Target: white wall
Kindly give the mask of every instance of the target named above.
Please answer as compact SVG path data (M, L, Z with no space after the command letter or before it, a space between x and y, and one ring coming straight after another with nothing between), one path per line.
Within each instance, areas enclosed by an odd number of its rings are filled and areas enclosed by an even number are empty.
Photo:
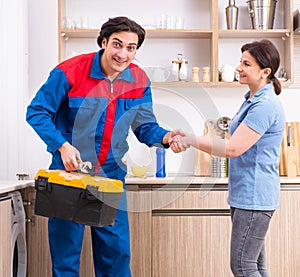
M24 122L23 111L24 105L23 105L27 92L28 60L27 11L27 1L10 1L0 0L0 28L1 32L0 55L1 66L0 75L1 106L0 111L1 132L0 139L0 179L12 178L16 178L16 173L22 171L24 166L24 138L23 134Z
M49 167L50 157L44 144L24 121L26 108L29 102L39 87L46 79L50 70L57 64L57 1L49 0L28 0L10 1L0 0L0 8L1 32L4 43L0 43L1 67L1 92L2 102L0 112L0 120L2 129L0 139L0 179L15 179L16 172L28 172L32 179L37 169ZM243 100L243 94L247 88L208 88L204 90L193 87L180 88L176 87L163 88L155 87L153 90L154 108L157 114L158 120L164 127L178 128L197 133L202 133L205 118L224 116L232 116ZM193 173L193 151L189 150L182 154L173 154L170 149L167 153L167 171L172 172ZM285 89L280 97L285 107L288 121L300 121L300 115L298 107L300 100L299 88ZM126 158L133 162L141 163L141 157L148 157L147 163L154 158L153 152L140 145L130 137L131 149ZM154 170L154 160L149 166ZM30 32L27 32L27 21ZM28 2L28 9L25 7Z
M0 0L1 42L0 46L1 74L0 83L1 97L0 120L1 124L0 147L0 179L17 179L16 173L29 173L31 179L37 169L45 167L49 165L49 156L45 150L45 146L31 129L25 121L25 116L26 108L32 96L43 81L47 78L50 68L56 64L57 60L57 24L56 15L57 1L21 0L16 0L10 1L4 0Z
M58 59L57 18L57 1L45 0L41 1L37 0L28 0L28 19L29 31L28 35L29 39L29 68L28 93L24 103L24 116L25 118L26 108L39 88L47 79L50 71L57 63ZM46 150L46 146L36 134L30 126L26 122L24 129L24 135L26 138L26 146L24 152L24 171L29 173L31 179L39 168L48 168L51 160L51 156Z

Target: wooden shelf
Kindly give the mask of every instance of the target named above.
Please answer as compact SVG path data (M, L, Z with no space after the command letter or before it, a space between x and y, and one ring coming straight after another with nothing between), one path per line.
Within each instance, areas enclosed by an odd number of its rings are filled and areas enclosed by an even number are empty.
M99 30L97 29L61 29L60 33L62 37L75 38L96 38L99 34Z
M179 81L175 81L173 82L153 82L150 84L154 87L163 86L202 86L207 87L212 86L215 84L212 82L205 82L207 83L201 82L193 82Z
M200 67L209 66L211 83L175 82L154 83L154 85L167 86L180 86L229 87L234 87L241 86L238 82L226 83L218 81L219 77L219 68L225 64L238 64L240 51L230 53L232 44L234 49L241 45L246 41L254 40L269 39L277 45L280 52L281 60L281 65L286 70L288 81L282 83L282 87L289 87L293 82L294 71L293 58L294 38L292 16L293 4L291 0L283 0L277 8L276 21L273 29L264 30L250 29L249 24L240 24L238 30L227 30L224 22L224 18L220 16L219 12L225 7L224 1L218 0L207 0L203 1L193 0L192 3L195 7L195 11L190 10L186 16L185 29L156 29L154 23L146 24L149 19L145 19L141 20L146 31L147 45L143 46L142 55L146 63L155 64L164 67L168 66L177 53L183 53L190 62L191 66L196 66ZM99 34L99 28L95 29L98 25L93 24L85 26L96 26L85 29L71 29L61 28L63 22L63 18L67 16L71 18L87 6L83 0L78 1L76 11L69 7L71 0L58 0L58 37L59 61L71 56L73 51L80 53L86 50L81 47L80 40L91 48L93 47L91 40L97 38ZM96 13L96 6L92 9L91 7L87 8L90 12L89 17L93 18L93 13ZM157 13L150 9L148 18L155 17ZM176 14L176 8L170 7L170 13ZM148 57L152 57L153 51L156 53L153 57L153 61ZM162 3L157 0L154 6ZM184 4L184 0L180 0L181 4ZM104 6L98 3L98 7ZM246 9L246 3L242 5ZM244 10L243 16L247 14ZM200 16L197 15L200 9Z
M154 30L150 29L152 30L146 30L146 36L149 38L174 38L178 39L187 38L211 38L213 32L210 30L199 30L195 29L191 30Z
M233 87L244 86L246 85L242 85L237 82L191 82L187 82L181 81L183 82L177 81L179 82L152 82L151 84L153 88L157 87L172 86L191 87Z
M153 82L151 83L152 87L167 86L181 86L186 87L184 86L191 87L197 86L206 87L216 87L214 86L221 87L240 87L247 86L236 81L232 82L225 82L221 81L215 82L194 82L176 81L174 82ZM287 87L291 85L291 80L286 80L288 81L281 81L281 85L284 87Z
M150 30L146 30L146 37L149 38L174 38L178 39L183 38L181 39L192 38L211 38L213 32L210 30L158 30L148 29ZM63 37L74 38L95 38L99 35L99 30L97 29L61 29L61 36Z
M276 29L260 30L246 29L244 30L219 30L219 38L255 38L253 37L262 38L272 38L289 37L290 35L290 30L288 29Z

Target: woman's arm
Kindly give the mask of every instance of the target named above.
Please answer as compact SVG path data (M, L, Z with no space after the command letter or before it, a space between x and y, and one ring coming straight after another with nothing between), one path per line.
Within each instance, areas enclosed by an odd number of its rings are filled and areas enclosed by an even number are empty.
M176 152L176 146L178 149L178 142L183 151L190 146L191 146L205 152L216 156L227 157L229 158L239 156L251 148L260 138L262 136L242 122L240 125L229 139L224 139L214 136L215 137L205 136L199 136L188 134L185 136L177 136L177 142L175 136L174 141L174 147ZM173 148L172 144L171 146L172 150Z

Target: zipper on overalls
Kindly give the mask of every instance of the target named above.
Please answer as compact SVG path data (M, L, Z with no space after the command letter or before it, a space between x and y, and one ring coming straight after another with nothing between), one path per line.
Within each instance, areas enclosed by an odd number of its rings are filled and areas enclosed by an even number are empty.
M113 93L114 91L113 86L113 82L115 81L110 81L110 92Z

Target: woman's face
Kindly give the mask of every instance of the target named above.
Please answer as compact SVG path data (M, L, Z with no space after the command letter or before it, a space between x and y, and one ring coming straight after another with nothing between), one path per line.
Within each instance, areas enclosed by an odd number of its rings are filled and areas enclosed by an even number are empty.
M240 84L246 84L249 86L260 86L263 82L267 83L267 78L266 71L265 69L261 69L258 64L254 58L248 51L244 51L242 54L241 61L239 65L236 69L239 74L239 80Z

